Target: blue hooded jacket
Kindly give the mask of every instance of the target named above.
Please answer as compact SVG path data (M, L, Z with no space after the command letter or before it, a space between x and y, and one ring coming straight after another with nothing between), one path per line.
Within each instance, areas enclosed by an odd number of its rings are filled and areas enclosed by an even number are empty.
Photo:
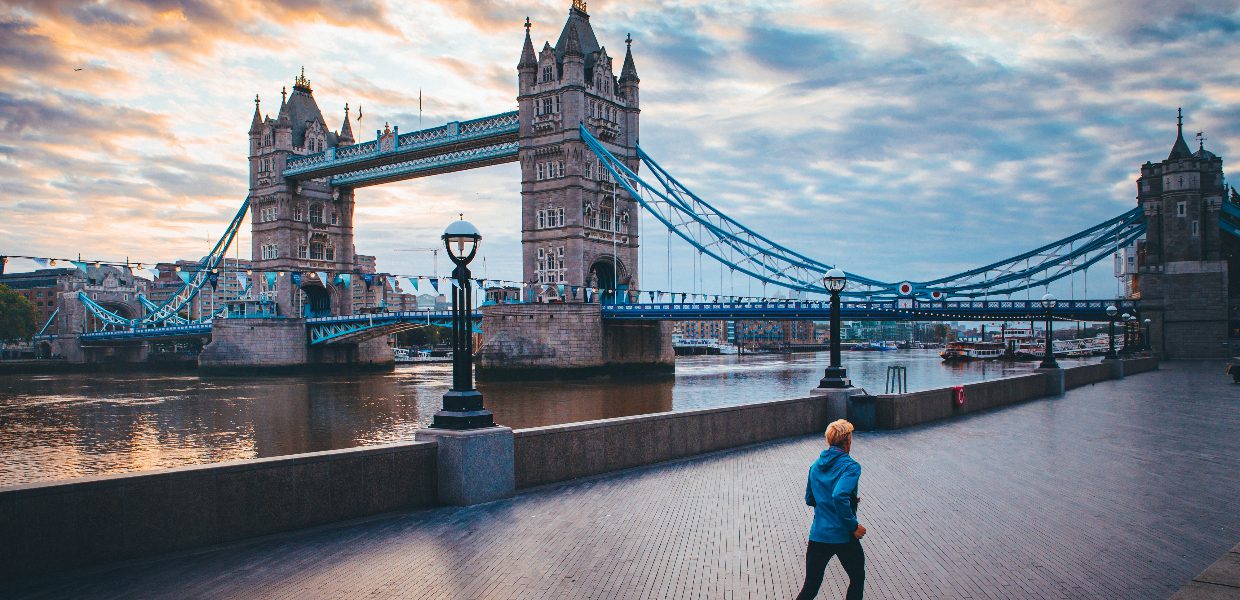
M818 459L809 469L806 493L806 504L814 508L814 516L809 535L811 541L835 544L847 543L853 539L858 523L855 513L858 483L861 472L861 466L841 449L833 446L823 451Z

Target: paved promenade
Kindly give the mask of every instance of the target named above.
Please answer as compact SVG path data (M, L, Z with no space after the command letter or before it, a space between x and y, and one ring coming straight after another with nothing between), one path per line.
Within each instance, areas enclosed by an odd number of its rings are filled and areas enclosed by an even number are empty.
M853 454L862 464L860 517L867 526L868 598L1167 598L1240 540L1240 387L1228 383L1222 363L1165 363L1161 371L1080 388L1059 399L1040 400L961 419L894 432L858 434ZM799 588L810 509L802 504L806 469L822 448L821 436L811 436L540 489L491 505L418 511L24 582L0 589L0 597L37 598L615 598L791 598ZM821 598L841 598L845 587L843 571L833 561Z

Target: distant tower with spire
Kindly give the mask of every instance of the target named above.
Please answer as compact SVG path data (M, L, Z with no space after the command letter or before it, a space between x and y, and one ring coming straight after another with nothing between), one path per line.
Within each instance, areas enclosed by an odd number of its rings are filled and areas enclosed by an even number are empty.
M597 41L584 0L574 0L563 28L554 47L547 41L537 53L531 37L532 23L526 18L524 44L517 67L520 122L519 161L521 165L523 276L544 299L583 300L585 288L634 289L638 286L639 207L608 174L582 140L578 128L581 123L634 171L638 169L636 151L639 129L639 80L631 51L632 39L627 37L623 67L617 78L611 55Z
M1159 163L1148 162L1141 166L1141 174L1137 181L1138 202L1146 217L1147 233L1136 254L1136 287L1140 297L1141 319L1151 318L1150 332L1155 351L1167 358L1228 357L1229 311L1234 310L1233 299L1240 301L1235 282L1229 282L1229 272L1239 274L1234 268L1235 240L1223 234L1219 226L1221 204L1228 199L1222 159L1204 148L1205 133L1199 135L1199 149L1194 152L1183 137L1183 111L1177 111L1177 135L1167 158Z
M347 104L340 132L329 130L314 97L310 81L303 67L294 80L291 94L282 88L282 99L276 118L262 115L259 96L255 96L255 110L249 132L249 190L251 202L252 252L255 271L278 273L274 286L269 286L265 277L255 277L254 288L266 298L275 301L282 316L333 315L348 314L352 309L351 293L336 283L334 274L354 271L353 217L354 198L353 189L333 187L325 180L289 182L281 175L290 157L317 154L354 143ZM292 273L305 274L330 273L325 277L310 275L293 277Z

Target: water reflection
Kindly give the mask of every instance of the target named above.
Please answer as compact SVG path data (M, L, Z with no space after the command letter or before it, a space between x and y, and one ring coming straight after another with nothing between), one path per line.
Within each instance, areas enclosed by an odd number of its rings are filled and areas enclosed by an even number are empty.
M265 377L232 377L149 374L97 374L0 376L0 485L371 445L411 439L415 430L429 423L450 383L450 364L404 366L391 373ZM640 381L595 380L564 382L485 383L479 386L498 423L519 428L803 396L820 378L828 356L824 354L683 357L678 363L676 376ZM993 378L1030 370L1032 364L981 363L947 366L932 352L902 351L882 353L846 352L845 363L855 384L881 394L887 365L905 365L911 390Z

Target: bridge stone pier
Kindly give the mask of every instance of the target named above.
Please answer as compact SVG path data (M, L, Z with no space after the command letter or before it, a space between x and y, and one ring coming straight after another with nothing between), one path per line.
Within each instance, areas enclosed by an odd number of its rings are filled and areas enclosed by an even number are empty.
M220 319L213 324L210 343L204 347L199 357L199 368L203 370L278 369L311 368L322 365L333 365L360 368L391 368L394 364L394 356L385 338L376 338L349 344L308 345L305 319Z
M503 304L483 307L483 327L487 335L476 356L477 378L483 380L545 378L570 378L612 374L639 375L665 375L673 372L675 360L671 339L671 323L666 321L604 321L600 304L556 303L552 304Z

